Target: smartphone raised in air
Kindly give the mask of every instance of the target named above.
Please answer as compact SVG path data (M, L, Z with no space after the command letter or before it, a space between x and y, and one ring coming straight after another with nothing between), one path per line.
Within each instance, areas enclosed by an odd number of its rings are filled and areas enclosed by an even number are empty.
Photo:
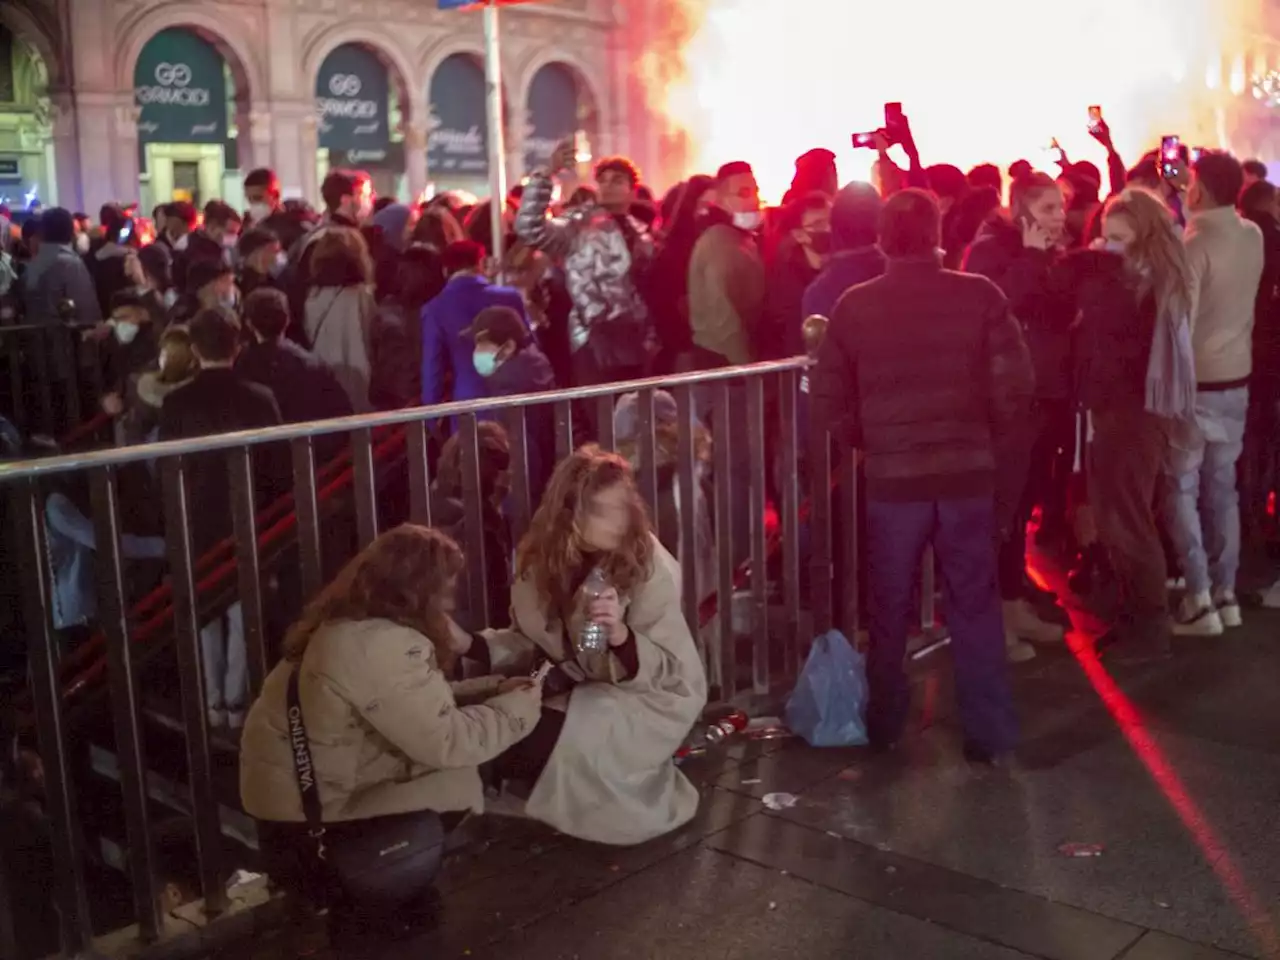
M856 133L852 135L852 146L855 148L873 148L875 145L876 132L869 132L867 133Z
M1181 141L1178 135L1167 135L1162 138L1160 153L1160 172L1163 179L1171 180L1176 176L1181 157Z
M1088 118L1089 116L1088 126L1091 133L1096 133L1102 128L1102 108L1098 105L1092 105L1088 107Z

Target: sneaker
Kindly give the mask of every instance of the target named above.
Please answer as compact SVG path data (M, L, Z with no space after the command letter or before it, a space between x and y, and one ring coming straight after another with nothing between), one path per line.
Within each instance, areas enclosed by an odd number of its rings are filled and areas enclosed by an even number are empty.
M208 725L213 728L222 728L226 726L228 717L227 712L224 708L218 707L210 707L207 713Z
M1261 604L1264 608L1273 609L1280 609L1280 581L1278 581L1261 594Z
M1194 595L1189 594L1184 597L1174 616L1173 633L1178 636L1192 636L1209 637L1223 635L1225 628L1222 618L1215 606L1209 593L1205 591Z
M1186 589L1186 582L1185 577L1178 576L1180 577L1171 577L1166 580L1166 589L1172 591Z
M1214 591L1214 603L1224 628L1237 628L1243 625L1241 608L1235 592L1231 590Z
M1029 661L1036 657L1036 650L1032 645L1021 639L1017 635L1006 629L1006 656L1009 663L1017 664Z
M1006 630L1018 638L1036 643L1057 644L1064 642L1067 633L1062 625L1042 620L1028 600L1023 599L1004 603L1004 619Z

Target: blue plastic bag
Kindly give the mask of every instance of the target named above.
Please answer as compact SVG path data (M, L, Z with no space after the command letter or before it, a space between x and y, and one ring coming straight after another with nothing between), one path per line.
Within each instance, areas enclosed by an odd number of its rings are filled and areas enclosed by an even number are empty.
M864 719L868 690L863 657L852 646L840 631L832 630L816 639L785 709L787 723L792 732L816 747L839 747L865 745L868 741Z

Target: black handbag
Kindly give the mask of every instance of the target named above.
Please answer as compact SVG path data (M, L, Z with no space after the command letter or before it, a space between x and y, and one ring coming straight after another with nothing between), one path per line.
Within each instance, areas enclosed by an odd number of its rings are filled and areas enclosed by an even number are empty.
M315 841L315 856L352 900L389 907L400 905L423 893L430 886L439 871L444 849L444 829L440 816L433 811L421 811L324 825L311 753L299 696L299 670L295 668L289 679L287 698L288 730L297 782L310 837Z

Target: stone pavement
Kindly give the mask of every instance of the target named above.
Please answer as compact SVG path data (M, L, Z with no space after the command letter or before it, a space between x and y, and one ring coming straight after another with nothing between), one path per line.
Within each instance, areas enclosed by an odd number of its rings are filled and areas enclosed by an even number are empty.
M944 960L1210 960L1229 957L1280 958L1280 614L1250 612L1245 627L1217 640L1181 641L1175 661L1154 667L1110 668L1084 648L1049 651L1013 672L1025 736L1016 761L1006 770L975 773L960 759L946 653L934 656L918 669L914 733L893 756L880 758L862 750L816 750L794 740L735 744L686 766L704 792L697 820L678 834L635 849L611 849L573 841L518 821L492 821L488 838L449 866L439 930L387 952L384 960L473 957L497 960L645 960L806 958ZM308 956L337 960L318 930L290 930L260 941L256 959ZM770 812L760 798L779 790L799 796L794 808ZM1059 851L1065 843L1100 844L1103 855L1077 859ZM245 947L224 954L244 960Z

